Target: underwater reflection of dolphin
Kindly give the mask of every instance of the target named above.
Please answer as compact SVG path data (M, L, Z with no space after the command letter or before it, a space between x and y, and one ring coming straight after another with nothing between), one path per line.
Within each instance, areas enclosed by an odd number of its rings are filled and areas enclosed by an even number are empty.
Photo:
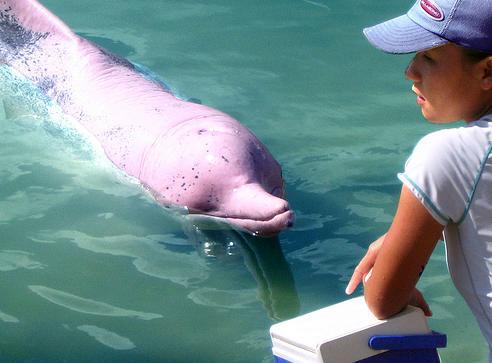
M293 214L285 198L280 166L261 142L246 128L230 116L208 107L178 99L160 83L145 76L130 62L112 54L71 31L64 23L35 0L0 0L0 64L6 64L25 77L90 132L101 145L108 158L119 168L139 181L161 204L185 206L191 214L202 214L220 220L251 233L266 236L275 234L292 224Z
M234 231L206 230L201 230L197 228L192 228L188 225L185 231L189 238L195 243L199 253L208 257L217 257L239 253L242 257L246 266L258 284L258 296L267 311L270 318L277 321L294 317L299 314L300 304L293 276L288 263L283 254L278 238L273 237L266 241L250 235Z

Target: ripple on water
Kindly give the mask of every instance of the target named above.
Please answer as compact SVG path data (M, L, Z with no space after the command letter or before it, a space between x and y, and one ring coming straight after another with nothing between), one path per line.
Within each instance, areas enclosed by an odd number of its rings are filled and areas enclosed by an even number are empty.
M14 250L5 250L0 252L0 272L10 271L22 268L27 269L38 269L46 267L41 263L31 259L32 254L27 252Z
M19 319L13 316L8 314L1 311L0 312L0 320L6 323L18 323L20 322Z
M370 207L366 206L357 204L351 204L346 207L347 210L349 210L350 214L354 214L360 217L364 218L368 218L378 223L391 223L393 219L392 215L385 213L384 208Z
M141 312L117 307L109 304L90 299L84 298L58 290L43 286L32 285L28 288L41 297L55 304L77 312L94 315L120 317L125 317L136 318L144 320L150 320L164 317L159 314Z
M260 347L265 348L269 348L271 345L267 330L254 330L241 335L240 338L235 343L246 344L250 350L258 349Z
M307 214L300 211L296 211L296 217L294 227L291 228L292 231L306 231L323 228L326 223L331 222L338 219L334 217L329 215L328 216L324 216L320 214Z
M449 320L455 318L453 314L445 305L441 304L433 304L433 299L429 301L433 315L434 316L432 316L434 320Z
M339 276L339 281L347 281L352 274L355 262L359 260L366 250L354 243L349 242L347 239L337 238L332 239L318 240L309 245L288 254L289 258L310 264L313 269L315 274L329 274Z
M330 8L326 5L321 2L314 1L310 0L301 0L307 3L318 7L323 8L327 10L330 10Z
M190 293L188 296L194 303L201 305L231 309L241 309L246 308L247 305L257 302L257 293L255 289L231 290L222 290L214 288L200 288Z
M390 204L397 202L394 195L373 190L360 190L353 193L354 197L358 200L365 203L379 205L383 203Z
M69 194L59 193L45 190L30 188L24 191L19 191L12 194L0 201L0 224L5 224L13 221L20 220L39 219L43 217L47 211L53 207L53 204L60 204L67 200L70 196Z
M169 281L187 287L193 282L206 280L209 275L208 268L205 261L199 257L195 250L191 253L182 253L169 250L165 245L158 243L156 235L143 236L127 235L104 236L96 237L77 231L62 230L60 231L44 231L38 235L31 237L40 240L70 240L80 248L98 253L129 257L133 259L133 264L138 271L147 275ZM186 243L174 235L163 235L158 238L167 243L179 245Z
M131 340L127 338L105 329L96 326L90 325L82 325L77 327L77 329L86 333L97 341L104 345L116 350L130 350L136 348L135 344Z
M367 226L362 226L359 224L349 223L332 232L337 235L357 235L362 234L369 231L373 229L373 227Z

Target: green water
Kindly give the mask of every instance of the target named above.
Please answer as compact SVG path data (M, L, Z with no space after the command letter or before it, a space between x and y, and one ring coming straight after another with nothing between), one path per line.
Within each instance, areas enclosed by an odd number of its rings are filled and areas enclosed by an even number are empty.
M272 240L254 239L226 231L210 233L196 231L179 216L156 205L141 190L118 174L74 131L65 128L60 116L48 113L39 99L24 101L15 96L15 85L2 79L0 113L0 362L108 361L155 362L271 362L269 328L274 322L345 300L344 288L353 268L369 243L388 229L401 186L396 177L418 138L437 128L424 123L403 73L409 57L384 55L370 48L361 34L361 28L401 13L410 5L388 0L282 0L260 1L216 0L144 1L48 0L43 2L78 33L156 72L180 93L231 114L251 129L268 147L283 166L289 200L297 216L296 226ZM434 312L430 327L448 335L448 347L440 352L444 362L486 362L487 349L474 320L449 280L444 258L444 248L440 244L419 284Z

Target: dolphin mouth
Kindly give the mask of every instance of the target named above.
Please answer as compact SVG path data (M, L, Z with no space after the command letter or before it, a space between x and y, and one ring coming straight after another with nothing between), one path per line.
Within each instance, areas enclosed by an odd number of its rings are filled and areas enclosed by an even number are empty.
M295 216L292 210L289 209L279 214L278 214L267 220L240 219L236 218L225 218L229 223L240 228L245 230L256 236L265 237L270 237L276 235L285 229L292 227L294 223Z
M230 229L231 227L239 231L248 233L254 236L265 237L269 237L277 235L283 230L292 227L295 220L295 216L293 211L288 209L267 219L255 219L243 217L235 217L215 215L199 213L191 213L185 217L193 223L193 224L202 229Z
M230 220L247 220L259 222L267 222L271 221L278 216L283 214L287 212L291 212L288 202L280 198L278 198L281 202L276 206L268 210L264 210L263 208L257 210L253 210L246 208L243 210L239 209L234 211L212 210L208 211L188 209L190 214L205 214L214 217Z

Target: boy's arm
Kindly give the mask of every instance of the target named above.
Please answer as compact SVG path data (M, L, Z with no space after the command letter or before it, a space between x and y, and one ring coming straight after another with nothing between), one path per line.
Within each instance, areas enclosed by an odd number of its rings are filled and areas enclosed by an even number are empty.
M358 265L347 288L347 292L351 293L362 278L364 285L364 296L369 307L376 317L383 319L395 314L407 306L409 302L414 301L416 292L415 286L437 242L440 238L444 227L436 221L417 198L409 191L407 187L403 186L398 209L392 224L387 234L373 244L375 244Z

